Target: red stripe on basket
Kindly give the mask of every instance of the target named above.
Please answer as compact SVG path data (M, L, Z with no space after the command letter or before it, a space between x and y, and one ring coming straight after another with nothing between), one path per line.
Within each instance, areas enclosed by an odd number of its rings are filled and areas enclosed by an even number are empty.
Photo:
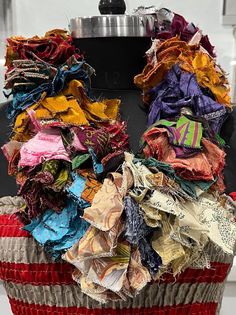
M21 223L15 214L11 215L6 214L4 215L0 215L0 237L31 237L31 235L27 232L23 230L22 229L24 225Z
M15 315L67 315L187 315L215 315L217 309L218 303L212 303L192 304L172 306L160 307L143 308L117 309L106 308L100 309L89 309L82 307L52 307L44 305L43 306L39 305L25 303L14 299L9 298L12 310Z
M192 268L187 269L175 278L170 274L164 274L160 282L163 283L169 283L177 281L179 283L190 283L194 281L194 282L203 283L203 282L210 283L220 283L224 281L227 276L228 272L229 272L230 264L221 263L217 262L212 262L211 264L211 268L209 269L190 269Z
M74 268L71 264L63 263L52 263L44 264L46 263L36 264L20 264L12 263L0 262L0 279L7 281L11 281L17 283L25 283L37 285L45 285L68 284L76 284L72 279L72 273ZM204 283L220 283L224 281L228 273L229 267L231 265L219 263L212 263L211 269L206 269L202 270L198 269L188 269L178 276L176 279L169 275L164 276L160 283L172 283L176 282L181 283L189 283L193 282Z
M50 263L32 264L12 263L0 262L0 279L4 280L4 281L24 284L43 285L50 285L75 284L72 278L72 274L74 269L73 265L65 263Z

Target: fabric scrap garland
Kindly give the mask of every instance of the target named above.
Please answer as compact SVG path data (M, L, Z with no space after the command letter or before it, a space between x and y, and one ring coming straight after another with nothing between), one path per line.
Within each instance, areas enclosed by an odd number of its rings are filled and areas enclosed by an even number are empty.
M204 253L206 246L212 243L223 253L234 255L236 237L235 204L232 199L224 194L223 170L225 163L224 142L219 135L222 125L231 109L227 79L224 72L216 63L214 51L207 37L202 35L201 31L175 13L169 13L170 23L163 23L151 48L147 53L147 64L143 72L135 77L134 82L143 90L144 100L149 109L148 128L142 138L142 148L137 156L129 153L126 124L119 119L119 100L95 100L90 97L90 78L94 71L76 51L67 33L60 30L49 31L43 38L35 37L29 39L14 37L8 39L6 61L7 69L5 86L13 96L13 101L8 110L8 116L14 124L11 140L2 148L9 163L8 173L15 176L19 189L18 194L23 197L25 202L19 210L18 215L24 226L55 260L63 259L76 267L71 277L80 285L83 293L100 302L123 300L135 296L152 280L159 281L167 272L177 276L187 268L196 265L202 268L209 268L209 259Z

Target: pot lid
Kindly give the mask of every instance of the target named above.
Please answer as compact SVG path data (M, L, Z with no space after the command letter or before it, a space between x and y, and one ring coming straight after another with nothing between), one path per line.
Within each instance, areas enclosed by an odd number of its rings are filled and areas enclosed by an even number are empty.
M154 36L155 24L155 20L154 16L150 15L100 15L102 16L79 17L71 19L69 27L71 34L73 38L90 38L113 37L150 37Z

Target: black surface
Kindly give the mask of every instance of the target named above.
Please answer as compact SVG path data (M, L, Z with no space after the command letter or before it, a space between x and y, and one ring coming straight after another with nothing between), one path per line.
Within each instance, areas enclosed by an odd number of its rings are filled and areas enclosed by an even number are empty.
M0 197L3 196L12 195L12 196L16 195L17 189L15 182L15 178L9 176L8 173L8 163L2 152L2 150L0 150ZM8 106L9 102L4 103L0 104L0 147L8 141L11 130L8 119L7 120L5 111L7 106Z
M150 47L151 43L151 39L146 37L114 37L112 38L100 38L78 39L74 39L74 43L81 53L83 53L87 62L96 70L96 76L93 76L92 83L93 88L100 89L125 90L137 89L133 82L134 76L142 71L146 63L145 53Z
M231 192L236 191L236 109L234 109L232 113L227 120L223 126L222 131L222 137L226 140L227 146L225 152L226 150L226 167L224 173L225 177L225 181L227 189L227 193Z

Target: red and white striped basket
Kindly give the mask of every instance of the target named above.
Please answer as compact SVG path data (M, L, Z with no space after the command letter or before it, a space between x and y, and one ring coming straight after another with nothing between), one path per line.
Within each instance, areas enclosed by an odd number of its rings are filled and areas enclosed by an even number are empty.
M80 288L72 279L73 266L64 262L55 263L47 257L42 247L39 246L29 234L21 229L22 225L15 214L16 209L20 207L23 199L16 197L5 197L0 199L0 277L3 281L11 306L13 314L18 315L150 315L213 315L218 314L222 299L226 279L233 261L233 257L220 253L210 244L206 250L211 258L211 267L207 269L188 269L175 280L171 275L167 275L161 282L149 284L136 298L121 302L102 305L81 293Z

